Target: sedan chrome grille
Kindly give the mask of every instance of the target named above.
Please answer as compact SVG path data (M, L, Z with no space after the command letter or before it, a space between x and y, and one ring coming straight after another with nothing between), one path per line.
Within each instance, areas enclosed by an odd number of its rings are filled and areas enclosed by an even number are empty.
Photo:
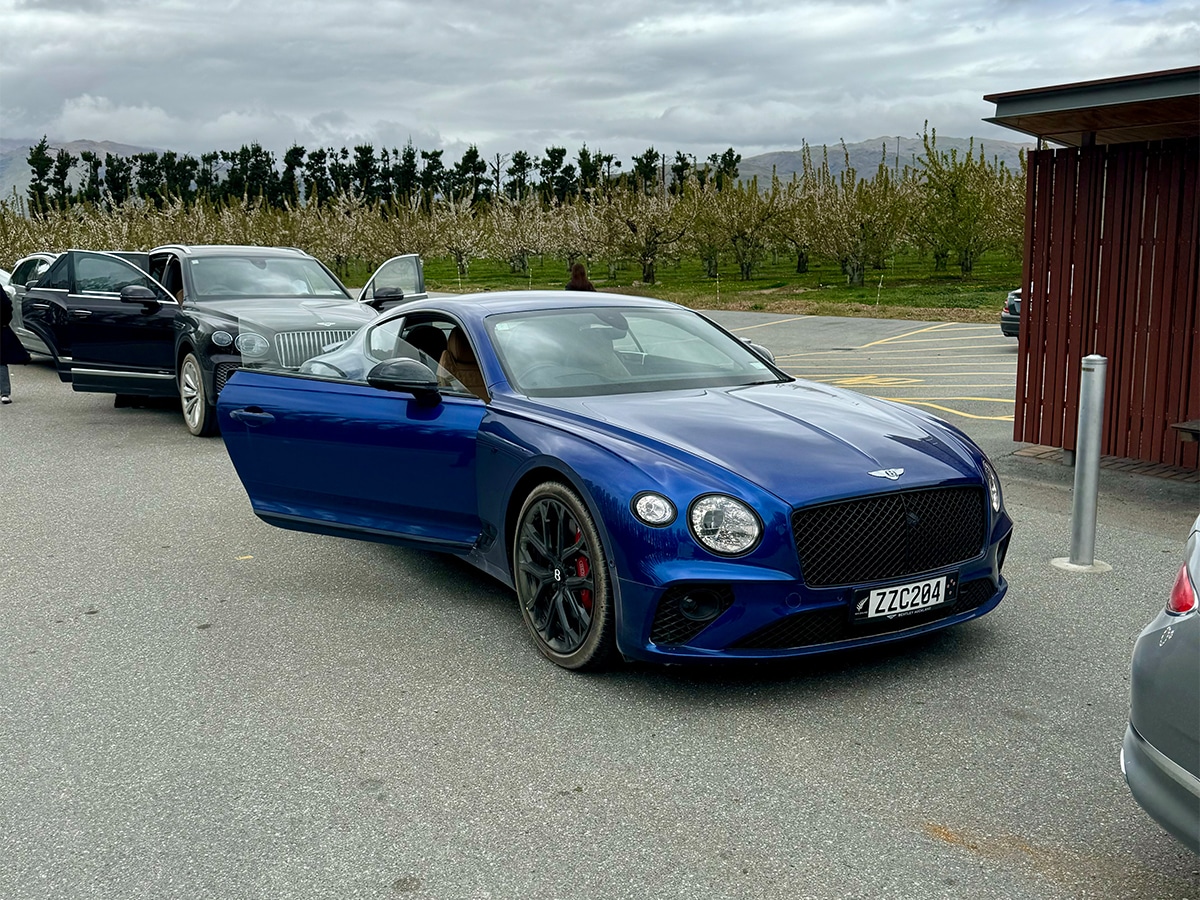
M327 330L284 332L275 335L275 348L280 365L289 368L296 368L309 359L322 354L329 345L344 342L355 334L354 329L329 329Z
M802 576L808 586L819 587L865 583L909 576L946 567L977 557L984 549L987 501L983 487L953 487L887 493L800 509L791 518Z

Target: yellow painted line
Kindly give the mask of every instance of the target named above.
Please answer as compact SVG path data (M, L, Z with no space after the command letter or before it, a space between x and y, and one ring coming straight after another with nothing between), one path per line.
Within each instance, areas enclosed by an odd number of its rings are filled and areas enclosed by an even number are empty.
M242 556L236 557L237 560L242 561L246 560L250 560L255 558L251 555Z
M898 402L913 405L925 406L934 409L953 415L976 420L998 421L1013 422L1014 416L985 416L968 413L958 410L932 403L910 400L903 400L892 398L888 398Z
M805 319L812 316L803 315L785 319L736 328L730 329L733 332L738 332L760 328Z
M937 363L913 363L901 363L906 369L947 368L956 368L974 364L978 366L979 362ZM896 363L881 364L865 363L855 363L843 361L842 368L855 368L894 369L898 367ZM786 365L790 368L818 369L823 368L820 364L793 362ZM1004 362L992 364L1001 367L1000 371L1010 369L1011 365ZM977 357L963 357L968 360L977 360Z
M934 400L947 401L980 402L989 402L1011 404L1015 401L1011 398L972 397L970 396L955 396L951 397L935 397L913 398L887 398L899 402L906 402L921 403Z
M920 379L905 378L896 376L861 375L836 379L831 383L848 386L860 385L879 386L904 386L922 383Z
M926 338L911 340L902 339L909 336L899 336L889 341L876 343L912 344L917 343L938 343L948 341L969 341L980 340L979 336L964 336L960 337L946 336L940 336L936 338ZM863 349L874 345L868 344L858 349ZM994 346L1014 346L1011 344L993 345Z
M862 345L859 349L863 349L881 344L887 343L914 335L925 333L943 328L952 323L940 323L889 338L882 339Z
M928 384L929 389L945 390L959 388L964 390L977 389L999 389L1012 391L1014 386L1010 383L989 384L985 383L957 384L939 383ZM821 376L796 376L815 383L837 383L828 378Z
M852 355L857 351L813 351L791 354L779 355L776 359L819 359L824 358L845 360L848 356ZM884 350L877 350L868 355L872 358L889 354L916 354L929 355L930 348L912 348L910 349ZM994 354L970 354L958 356L946 355L937 358L945 359L991 357L998 357ZM979 345L969 349L1012 348L1010 344ZM956 350L965 349L956 346ZM1011 357L1013 363L1017 358Z
M905 378L909 376L929 378L969 378L973 376L979 378L994 378L1002 372L894 372L896 378ZM815 380L819 380L823 378L872 378L872 372L814 372L807 374L805 368L785 367L784 371L795 376L801 376ZM1007 384L1008 388L1012 388L1013 384Z

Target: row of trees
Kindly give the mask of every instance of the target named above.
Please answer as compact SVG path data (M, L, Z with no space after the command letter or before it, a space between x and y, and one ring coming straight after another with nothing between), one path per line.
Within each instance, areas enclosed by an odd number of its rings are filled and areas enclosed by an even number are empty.
M165 242L279 244L302 247L344 274L352 259L372 264L401 251L452 257L462 277L474 259L488 258L506 262L514 272L527 272L530 258L547 256L608 267L613 278L621 264L635 263L643 283L654 283L660 263L687 256L701 261L714 279L729 267L748 280L770 253L793 255L798 272L805 272L812 255L838 261L850 284L862 284L868 268L880 268L901 251L925 254L937 270L954 263L965 276L988 250L1021 251L1024 209L1024 176L972 149L964 155L937 150L935 133L925 133L925 152L915 167L889 164L884 147L876 171L863 176L850 165L836 172L825 149L818 155L805 145L803 171L787 182L774 177L769 185L701 175L692 168L666 184L635 178L616 181L601 191L559 197L540 190L498 191L483 199L468 191L377 198L356 190L339 190L323 202L273 204L263 195L221 199L167 193L160 204L112 197L108 204L76 203L27 215L8 204L0 207L0 253L10 260L31 251L75 246L138 249Z
M375 149L372 144L310 150L295 144L284 153L281 167L272 152L256 143L199 155L149 151L127 157L84 151L77 157L63 147L53 154L45 136L26 157L32 174L28 195L30 210L40 214L79 203L119 206L135 196L160 208L175 198L185 203L254 200L281 209L304 203L328 204L341 194L352 194L369 202L410 202L417 198L428 209L437 197L467 198L475 205L501 197L519 200L533 193L544 202L564 203L635 182L648 187L664 184L678 194L690 178L722 187L736 180L741 156L731 148L703 162L677 151L672 163L652 147L632 159L628 173L613 155L591 150L584 144L570 161L565 147L549 147L541 157L521 151L485 159L472 144L457 163L446 164L442 150L419 151L409 142L401 149Z

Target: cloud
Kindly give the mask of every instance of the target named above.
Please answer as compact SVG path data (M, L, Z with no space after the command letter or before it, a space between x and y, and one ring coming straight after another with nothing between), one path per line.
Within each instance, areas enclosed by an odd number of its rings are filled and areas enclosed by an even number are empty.
M220 7L197 0L107 1L101 28L93 11L101 0L0 0L7 29L0 79L4 86L0 134L114 140L196 153L257 142L278 152L293 144L402 146L410 137L419 149L446 149L448 157L475 143L485 155L583 144L628 158L648 147L705 155L731 146L745 154L890 134L914 136L927 118L943 135L1021 139L980 120L993 112L983 94L1191 65L1200 42L1200 0L1091 0L1084 12L1068 0L927 0L919 4L871 0L664 0L648 7L642 0L614 0L602 6L556 0L517 0L501 6L473 0L367 2L363 0L232 3Z

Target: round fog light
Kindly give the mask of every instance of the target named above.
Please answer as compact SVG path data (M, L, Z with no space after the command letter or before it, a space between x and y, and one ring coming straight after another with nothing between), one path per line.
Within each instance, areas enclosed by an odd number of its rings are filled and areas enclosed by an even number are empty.
M653 527L662 527L669 524L674 520L676 513L674 505L665 497L660 494L649 492L644 492L637 495L633 500L631 505L634 515L642 522Z
M684 617L693 621L705 622L714 618L722 611L722 601L720 596L714 591L710 589L698 589L689 592L681 597L678 603L680 612Z

